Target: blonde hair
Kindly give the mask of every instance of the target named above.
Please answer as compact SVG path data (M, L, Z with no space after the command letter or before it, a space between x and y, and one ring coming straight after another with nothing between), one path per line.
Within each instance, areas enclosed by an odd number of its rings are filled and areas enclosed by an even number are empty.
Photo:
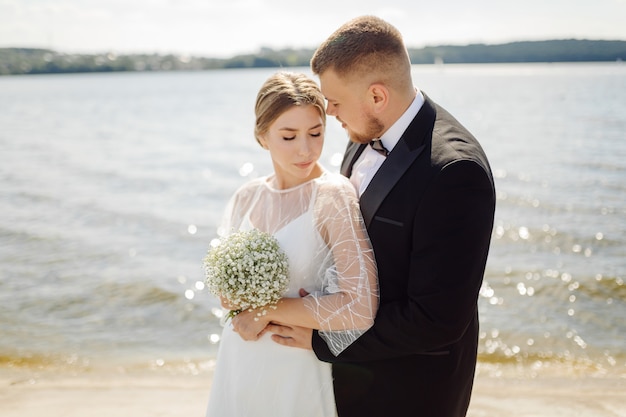
M257 142L261 143L259 138L266 133L273 122L281 115L293 106L299 106L312 105L319 111L324 127L326 122L325 103L324 98L316 82L304 74L288 72L278 72L267 79L260 89L257 96L255 108L255 113L256 119L254 132Z
M346 23L334 32L315 52L311 61L311 68L314 74L321 75L328 70L333 70L337 76L346 79L366 79L371 82L379 82L399 88L412 88L410 59L401 34L393 25L375 16L360 16Z

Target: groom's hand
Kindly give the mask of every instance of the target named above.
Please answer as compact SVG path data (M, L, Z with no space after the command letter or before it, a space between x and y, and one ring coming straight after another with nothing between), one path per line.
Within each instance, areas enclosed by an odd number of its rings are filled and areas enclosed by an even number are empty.
M312 329L303 327L279 324L280 323L271 323L266 327L266 331L273 333L272 340L277 343L286 346L312 350Z
M312 350L312 329L307 328L276 323L271 323L266 327L266 331L273 333L272 340L279 344L291 347L295 347L305 349ZM310 293L302 288L299 291L299 297L306 297Z

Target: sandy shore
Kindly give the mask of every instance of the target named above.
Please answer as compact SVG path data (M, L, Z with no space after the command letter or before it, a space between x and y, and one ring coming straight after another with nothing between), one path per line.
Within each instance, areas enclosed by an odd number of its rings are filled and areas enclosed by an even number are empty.
M577 378L539 377L531 379L524 379L505 377L484 377L479 376L476 380L475 388L468 416L473 417L606 417L626 417L626 380L613 378Z
M0 370L0 417L94 417L203 416L210 391L211 372L207 370L185 374L168 372L163 370L134 372L103 371L74 373L70 372L35 371L26 369L5 368ZM469 417L577 417L626 417L626 379L615 377L572 378L550 377L523 378L515 377L496 377L478 374Z

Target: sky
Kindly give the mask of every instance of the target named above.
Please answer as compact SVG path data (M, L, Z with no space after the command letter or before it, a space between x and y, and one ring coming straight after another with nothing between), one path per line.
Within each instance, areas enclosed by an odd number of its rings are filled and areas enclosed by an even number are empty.
M514 41L560 39L595 39L626 40L626 0L429 0L321 0L315 1L277 0L0 0L0 47L31 47L52 49L63 53L156 53L227 58L239 54L258 52L260 48L314 48L343 23L359 15L372 14L387 20L402 32L407 46L417 48L440 45L463 45L475 43L496 44Z

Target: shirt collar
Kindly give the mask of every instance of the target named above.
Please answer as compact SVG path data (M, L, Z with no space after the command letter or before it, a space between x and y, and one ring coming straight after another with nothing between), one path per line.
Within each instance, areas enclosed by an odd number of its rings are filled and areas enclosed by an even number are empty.
M416 96L411 104L403 114L380 138L384 147L390 152L398 142L402 135L419 111L425 101L424 97L419 89L416 89Z

